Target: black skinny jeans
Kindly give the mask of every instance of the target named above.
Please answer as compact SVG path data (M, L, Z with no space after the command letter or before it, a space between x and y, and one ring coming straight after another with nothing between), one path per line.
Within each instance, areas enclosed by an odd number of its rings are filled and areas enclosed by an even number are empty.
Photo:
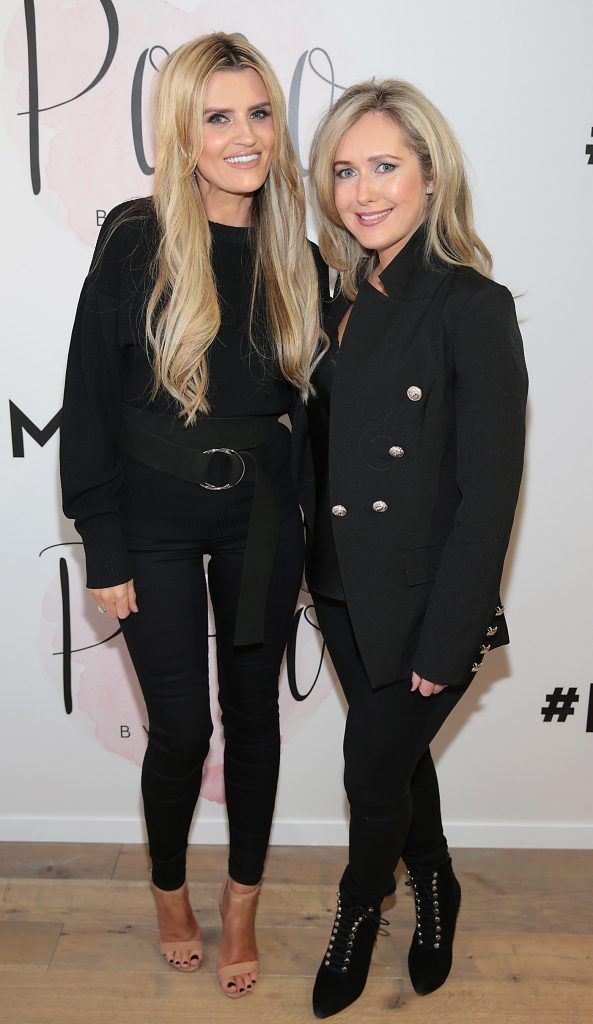
M149 721L149 739L142 770L142 789L154 884L171 891L184 883L187 841L212 732L209 693L207 591L202 556L209 553L208 584L215 618L219 697L225 741L224 774L230 837L229 873L236 882L252 886L261 879L268 843L277 786L280 749L278 709L278 676L302 577L304 550L302 521L296 504L280 525L278 548L268 594L264 644L233 648L233 634L248 524L216 540L155 542L128 537L139 611L120 621L122 630L146 703Z
M361 658L345 603L313 595L319 625L348 703L348 711L344 737L345 787L350 807L349 860L341 884L350 897L358 902L380 903L386 893L393 890L393 873L401 855L409 867L436 867L448 859L448 850L441 817L439 787L429 745L467 687L443 690L440 694L424 697L417 691L411 692L411 680L372 690Z

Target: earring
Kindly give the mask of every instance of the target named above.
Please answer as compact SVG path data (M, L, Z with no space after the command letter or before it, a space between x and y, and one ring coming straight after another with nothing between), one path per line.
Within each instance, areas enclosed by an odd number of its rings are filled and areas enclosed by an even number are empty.
M433 185L428 185L426 189L426 194L430 195L433 194L434 188L433 190Z

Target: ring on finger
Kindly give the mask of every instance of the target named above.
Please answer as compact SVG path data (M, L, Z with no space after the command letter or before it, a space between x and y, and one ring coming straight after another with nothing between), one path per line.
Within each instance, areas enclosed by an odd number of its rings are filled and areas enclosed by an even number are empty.
M101 606L96 606L98 607L98 611L102 614L107 614L107 610L105 607Z

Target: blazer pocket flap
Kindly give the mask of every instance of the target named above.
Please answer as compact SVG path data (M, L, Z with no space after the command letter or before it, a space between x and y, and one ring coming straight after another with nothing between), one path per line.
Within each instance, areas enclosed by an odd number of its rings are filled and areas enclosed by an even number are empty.
M441 561L443 550L443 544L411 549L404 554L404 566L408 585L412 586L433 581L436 576Z

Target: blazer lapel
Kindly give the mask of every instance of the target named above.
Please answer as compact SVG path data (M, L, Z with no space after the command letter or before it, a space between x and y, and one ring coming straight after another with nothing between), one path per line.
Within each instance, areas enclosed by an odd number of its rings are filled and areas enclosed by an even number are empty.
M429 264L425 259L426 223L420 226L397 256L386 267L379 276L388 295L392 301L412 301L422 299L430 299L443 281L451 272L451 267L443 261L436 258Z
M363 437L372 426L393 419L397 423L403 417L407 421L414 410L414 422L421 413L421 407L409 399L408 388L417 386L426 397L434 380L442 357L440 341L438 312L447 293L452 276L445 266L428 267L423 259L425 228L421 227L380 276L388 295L383 294L367 281L362 281L345 329L336 365L330 415L331 444L341 449L346 438ZM349 304L339 295L331 326L336 327Z
M378 357L377 347L383 348L382 342L388 339L388 347L384 354L390 360L404 360L410 345L414 344L420 324L439 290L451 277L451 270L442 260L429 267L424 259L425 225L421 225L402 250L379 276L387 295L382 293L367 281L362 281L343 336L340 361L364 365L370 359ZM349 304L343 295L338 295L331 306L328 328L336 330Z

